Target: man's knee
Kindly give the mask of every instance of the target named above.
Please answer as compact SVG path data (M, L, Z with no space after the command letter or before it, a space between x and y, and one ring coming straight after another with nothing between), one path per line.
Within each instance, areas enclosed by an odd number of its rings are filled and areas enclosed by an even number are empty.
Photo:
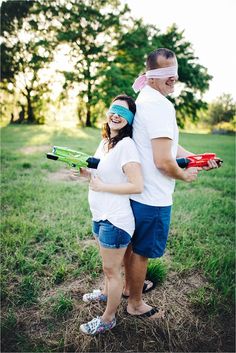
M142 255L135 253L134 251L132 255L134 261L140 262L144 264L148 262L148 258Z

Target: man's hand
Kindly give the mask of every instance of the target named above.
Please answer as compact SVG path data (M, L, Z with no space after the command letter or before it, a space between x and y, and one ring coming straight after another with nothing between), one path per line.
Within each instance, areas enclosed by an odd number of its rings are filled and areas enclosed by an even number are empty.
M196 180L198 175L199 170L203 169L202 168L190 167L192 168L188 168L183 171L184 173L184 178L183 180L187 182L192 182Z
M212 159L208 161L208 166L203 167L202 169L206 171L207 171L221 167L222 163L220 162L217 163L216 159Z
M99 192L103 191L104 187L105 184L102 181L98 176L92 176L92 178L91 178L89 186L91 190Z

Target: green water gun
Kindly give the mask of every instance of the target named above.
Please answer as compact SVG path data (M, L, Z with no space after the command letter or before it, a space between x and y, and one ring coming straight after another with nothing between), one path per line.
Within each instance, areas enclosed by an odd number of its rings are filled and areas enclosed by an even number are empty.
M100 160L100 159L95 158L90 156L85 153L76 151L65 147L54 146L52 152L53 153L47 153L46 155L48 159L54 160L58 160L64 162L70 166L71 167L78 169L78 170L83 167L85 168L89 168L96 169Z

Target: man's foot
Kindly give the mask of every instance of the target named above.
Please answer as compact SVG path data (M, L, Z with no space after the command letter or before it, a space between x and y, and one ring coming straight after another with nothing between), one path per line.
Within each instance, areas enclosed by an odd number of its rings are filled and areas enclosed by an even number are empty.
M156 287L156 283L149 280L145 280L143 286L142 294L143 292L144 294L152 290ZM124 290L123 295L122 293L123 298L128 298L129 296L129 292L128 290Z
M131 306L133 305L128 304L127 311L128 314L132 316L143 318L156 319L164 318L164 310L156 308L153 308L143 302L138 306L136 307Z
M105 332L110 330L116 326L116 320L115 318L111 321L107 323L103 322L101 318L102 317L96 317L87 323L80 325L80 331L85 334L90 335L94 335Z
M93 292L92 293L88 293L84 294L82 299L83 299L84 302L107 302L107 296L102 293L101 290L93 290Z

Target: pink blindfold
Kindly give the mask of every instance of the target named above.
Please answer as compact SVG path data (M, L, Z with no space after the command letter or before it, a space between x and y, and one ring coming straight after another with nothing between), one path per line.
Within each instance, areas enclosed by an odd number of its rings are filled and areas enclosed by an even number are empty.
M132 87L135 92L136 93L141 90L147 84L147 80L150 78L166 78L179 75L178 74L178 66L172 66L168 67L150 70L145 73L137 78L132 86Z

